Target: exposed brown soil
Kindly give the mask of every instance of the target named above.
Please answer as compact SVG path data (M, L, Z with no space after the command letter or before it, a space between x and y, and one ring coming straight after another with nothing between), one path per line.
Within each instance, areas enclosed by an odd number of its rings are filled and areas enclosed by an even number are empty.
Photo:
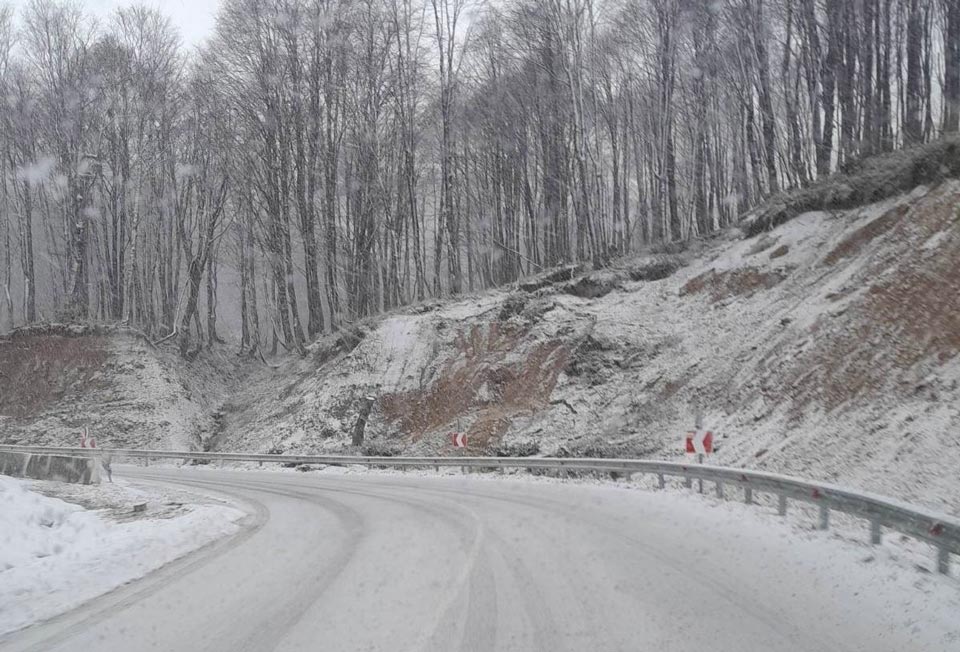
M456 342L457 355L447 362L436 380L425 389L383 395L379 400L380 410L387 420L398 424L402 431L414 441L435 430L448 428L458 420L472 417L472 424L467 432L470 448L483 448L496 442L508 428L514 416L546 408L560 372L566 366L570 353L569 347L561 341L544 341L524 347L522 341L526 333L521 326L494 321L484 325L475 325L458 335Z
M483 410L467 431L468 449L485 450L490 446L497 443L506 432L511 424L512 413L508 410L504 412L496 409Z
M771 289L781 282L786 276L785 270L762 271L753 267L746 267L718 273L712 269L689 280L680 290L681 297L692 294L708 293L712 301L716 302L736 296L748 296L759 290Z
M874 260L864 272L864 278L879 278L862 298L839 318L824 317L820 320L818 344L793 370L792 394L801 404L816 396L828 410L853 403L857 398L886 386L910 393L914 388L904 384L904 373L924 361L933 364L945 362L960 353L960 222L958 216L960 193L939 190L913 210L909 220L894 219L893 238L903 245ZM935 249L924 253L921 245L940 232L947 232Z
M837 245L824 259L824 264L831 266L843 259L851 257L859 253L865 245L889 231L897 222L909 212L910 205L905 203L894 207L852 233Z
M102 385L108 381L95 379L109 357L107 336L68 337L57 335L22 335L11 339L0 341L0 414L17 418L26 418L76 393L86 392L98 383Z

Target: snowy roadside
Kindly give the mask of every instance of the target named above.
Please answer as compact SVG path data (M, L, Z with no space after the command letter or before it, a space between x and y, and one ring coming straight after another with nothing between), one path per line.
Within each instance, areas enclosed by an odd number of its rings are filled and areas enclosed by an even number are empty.
M122 482L92 486L20 480L0 475L0 636L54 616L140 577L196 549L239 530L245 512L209 497L170 489L141 486ZM134 505L146 505L144 510L134 512Z

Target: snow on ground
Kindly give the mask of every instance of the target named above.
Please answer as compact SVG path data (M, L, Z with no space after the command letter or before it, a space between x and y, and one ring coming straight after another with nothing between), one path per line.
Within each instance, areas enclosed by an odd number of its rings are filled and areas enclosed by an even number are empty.
M408 308L357 325L359 335L340 350L323 342L313 345L308 356L256 374L226 408L222 450L334 453L350 450L351 434L365 396L375 397L363 451L369 454L572 455L682 459L680 440L702 410L704 425L717 433L720 445L713 463L767 470L865 489L960 515L960 451L951 439L960 425L960 278L954 261L960 256L960 221L955 219L960 182L950 181L851 210L805 213L768 233L745 239L733 231L693 245L691 251L673 258L650 256L620 261L613 269L525 290L518 287ZM675 260L680 269L657 281L632 273L639 264ZM451 430L468 434L469 449L457 452L448 444ZM603 284L612 279L605 292L573 292L581 281Z
M183 555L239 530L243 512L213 499L171 490L163 491L121 483L96 486L64 485L59 483L27 481L0 476L0 635L59 614L144 575ZM132 505L146 503L146 512L135 514ZM51 494L62 495L76 502L67 502Z
M312 345L305 360L287 360L280 370L262 369L245 382L242 391L226 406L228 437L223 450L339 452L352 429L358 407L366 396L380 397L385 394L425 388L435 381L437 368L445 360L460 331L449 324L459 325L497 310L507 294L495 291L449 304L432 304L412 307L409 311L390 315L372 324L363 324L360 338L345 346L338 337L328 337ZM339 353L330 362L325 358L331 348ZM317 373L318 359L324 367L325 373ZM349 330L342 338L350 338Z
M694 496L688 491L650 491L643 499L652 528L696 527L697 531L726 543L724 549L676 550L679 557L685 553L711 559L709 581L735 577L743 585L753 585L759 595L774 583L784 587L802 587L804 597L798 596L794 609L803 609L804 599L815 599L819 605L834 605L831 614L835 623L841 623L850 641L863 640L878 633L865 631L862 639L854 634L861 621L857 610L868 609L883 616L883 626L895 640L908 631L913 650L928 652L960 651L960 580L936 573L933 548L912 540L889 534L881 546L869 546L865 521L834 517L831 531L815 530L816 511L813 506L803 510L793 505L794 514L785 521L776 515L775 505L749 506L737 501L718 499L710 495ZM626 500L615 487L609 487L600 500L607 505ZM797 621L793 610L777 614L784 622ZM697 609L712 608L708 605L697 605L687 617L694 617ZM833 649L867 649L840 645Z
M543 502L544 513L560 503L570 519L584 529L603 533L603 518L612 514L623 518L623 528L616 531L618 535L635 539L629 544L647 552L658 548L650 542L668 540L680 532L688 532L665 557L663 567L695 568L694 578L714 595L720 593L724 600L697 602L699 595L689 595L688 611L675 614L681 619L727 610L737 616L737 596L790 595L765 614L784 626L802 626L810 617L810 608L830 616L829 630L845 632L844 640L822 650L873 650L864 640L911 641L900 650L935 652L960 651L960 580L955 570L952 577L935 573L935 553L930 545L887 531L880 546L870 546L867 521L833 512L829 531L817 530L817 507L791 501L787 518L778 517L772 496L754 496L758 503L747 507L729 486L727 499L716 499L708 482L704 496L683 488L672 478L666 491L653 490L657 479L650 475L631 482L581 478L558 479L515 471L462 475L458 469L395 471L330 466L306 477L345 479L344 488L388 486L397 497L419 489L442 489L443 509L455 515L461 508L473 518L483 519L485 533L506 528L512 550L522 552L528 537L544 523L542 514L523 521L514 520L510 500ZM615 559L611 576L590 575L590 582L630 583ZM578 527L566 525L557 549L576 545ZM260 473L264 482L277 478L275 469L247 467L250 473ZM574 566L549 566L549 573L564 568L576 575ZM201 467L192 472L207 472L213 480L219 472ZM655 585L650 590L670 594L669 587ZM453 489L457 508L446 503ZM642 529L635 529L637 514L642 514ZM862 631L868 622L883 629ZM304 487L327 485L306 480ZM535 580L543 585L550 580L539 575ZM495 508L483 502L493 495ZM655 612L643 614L655 622ZM376 547L381 562L384 548ZM287 475L303 475L286 468Z
M0 368L4 370L5 391L0 393L0 443L44 445L76 445L85 427L101 446L177 450L195 448L216 434L214 413L235 385L242 362L225 349L207 351L202 359L187 362L178 356L172 341L156 347L140 332L120 326L68 326L53 324L30 327L0 339Z
M928 543L890 531L883 535L881 546L868 545L868 523L865 519L831 510L829 532L819 530L819 506L801 501L789 501L787 519L779 516L776 495L755 491L750 507L741 503L744 496L738 488L727 486L725 498L716 498L713 483L702 482L702 491L696 481L690 489L683 487L681 477L666 476L666 489L660 490L656 475L635 473L631 479L621 478L614 480L606 474L568 472L564 477L550 471L534 472L521 468L505 468L494 471L452 466L432 468L401 468L330 465L302 465L287 467L246 462L225 463L219 470L228 469L268 475L278 473L318 477L339 476L362 478L366 476L384 476L398 478L458 478L496 483L517 482L559 486L588 486L619 491L642 491L658 498L666 493L683 500L692 500L710 506L742 513L744 509L769 527L786 527L802 539L843 541L869 553L864 563L870 563L878 556L899 566L901 571L919 572L924 575L935 571L937 550ZM952 586L960 592L960 557L953 557ZM178 468L177 464L161 462L153 464L151 468ZM215 473L219 471L211 467L197 466L194 471Z

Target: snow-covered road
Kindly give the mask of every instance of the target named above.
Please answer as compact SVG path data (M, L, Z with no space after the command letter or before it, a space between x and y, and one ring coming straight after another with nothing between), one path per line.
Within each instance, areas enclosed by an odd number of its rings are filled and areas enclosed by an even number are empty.
M122 471L135 479L177 483L229 494L257 515L249 529L64 616L26 630L0 644L2 650L251 650L508 650L805 651L960 651L960 583L894 563L881 552L822 533L804 533L757 509L670 492L639 491L609 486L473 478L362 474L348 475L130 468Z

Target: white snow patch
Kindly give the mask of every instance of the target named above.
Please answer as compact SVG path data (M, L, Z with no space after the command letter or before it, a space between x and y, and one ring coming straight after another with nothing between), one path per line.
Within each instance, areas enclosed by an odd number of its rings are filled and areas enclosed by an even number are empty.
M950 236L950 232L946 231L939 231L923 243L922 248L925 252L931 252L936 250L944 241L948 240Z
M150 572L219 538L236 532L244 513L237 509L219 504L194 504L185 506L177 515L160 518L146 518L124 522L111 521L101 513L29 490L28 482L0 476L0 636L66 611ZM131 489L127 492L138 501L144 499L144 492Z

